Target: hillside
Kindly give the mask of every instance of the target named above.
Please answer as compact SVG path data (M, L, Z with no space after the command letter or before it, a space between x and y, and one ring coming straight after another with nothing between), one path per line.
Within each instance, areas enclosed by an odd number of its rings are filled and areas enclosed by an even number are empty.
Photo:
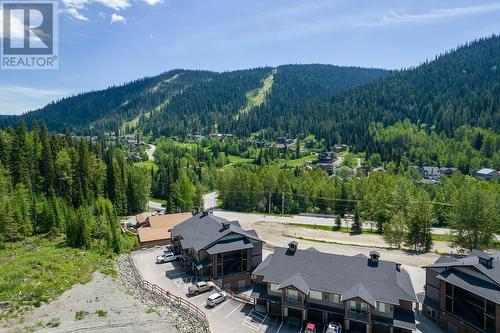
M218 125L219 132L232 131L240 114L250 116L254 110L268 103L276 104L278 108L291 104L300 103L310 100L328 100L334 94L387 75L389 72L377 69L367 69L326 65L288 65L275 68L268 67L219 73L215 72L184 70L173 70L154 77L141 79L124 85L73 96L48 105L41 109L30 112L22 116L28 124L35 120L46 122L50 130L61 131L66 126L79 133L88 133L123 128L124 124L130 127L138 126L155 136L162 135L185 134L185 132L215 130Z
M406 119L450 134L458 127L464 124L497 130L500 126L500 37L495 36L473 42L441 55L414 68L392 72L382 70L326 65L287 65L274 68L268 67L219 73L205 71L175 70L154 77L142 79L120 86L70 97L22 116L28 123L37 120L46 122L50 129L60 131L66 126L81 133L96 133L100 131L121 129L132 132L137 128L156 137L163 135L184 135L190 132L223 132L246 136L259 131L268 137L283 135L293 136L313 134L326 140L328 145L340 141L355 145L360 149L366 149L370 141L368 130L370 123L379 122L386 126Z
M491 128L497 132L500 128L500 37L494 37L476 41L438 57L433 61L425 63L416 68L397 72L382 80L378 80L333 97L332 102L328 104L308 104L306 113L302 108L288 109L285 117L276 117L277 112L270 112L269 107L254 113L259 122L255 127L265 124L271 130L280 129L284 122L289 125L287 129L297 131L310 132L334 142L340 139L344 142L356 145L363 150L369 142L367 127L372 122L379 122L388 125L407 118L416 123L425 124L450 135L458 126L465 124L486 128Z

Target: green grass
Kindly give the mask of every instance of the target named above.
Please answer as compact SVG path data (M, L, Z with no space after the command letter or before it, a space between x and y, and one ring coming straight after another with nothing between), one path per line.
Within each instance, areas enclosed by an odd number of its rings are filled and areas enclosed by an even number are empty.
M345 233L350 233L350 228L342 227L340 230L335 227L328 226L320 225L303 224L299 223L289 223L289 225L305 228L318 230L329 231L335 231ZM448 234L432 234L432 241L453 242L453 236ZM382 236L375 231L363 230L362 234L371 235L377 235Z
M135 167L136 166L150 170L152 167L155 171L156 170L158 169L158 165L153 161L149 160L147 161L143 161L134 163Z
M446 234L432 234L432 240L435 241L449 242L453 242L454 239L452 235Z
M243 158L239 156L233 155L228 155L229 162L233 164L240 164L249 163L253 163L254 160L252 159L247 158Z
M150 197L149 200L156 203L162 204L166 203L166 200L163 199Z
M270 75L265 78L262 82L262 86L246 93L247 103L245 107L241 109L239 113L236 118L247 113L251 111L255 108L263 104L267 95L271 90L273 84L275 71L277 70L273 70Z
M332 231L346 233L351 233L351 229L346 227L341 227L339 230L336 226L314 225L309 224L293 223L289 223L289 225L299 227L310 229L328 231ZM373 235L380 235L380 234L374 231L367 230L363 230L362 234Z
M85 318L88 313L89 312L82 310L80 310L75 312L75 320L83 320Z
M284 160L280 160L280 166L285 166L292 167L301 166L305 164L307 162L311 162L315 160L316 160L316 156L313 154L309 155L307 155L297 159Z
M96 313L98 316L99 317L106 317L107 315L107 311L105 310L97 310Z
M90 282L93 271L99 270L107 274L115 275L113 260L109 257L92 252L68 247L61 241L49 241L43 238L31 237L22 242L16 243L7 243L6 248L0 251L0 300L8 302L10 306L9 310L0 313L0 319L17 317L22 318L23 314L33 309L51 301L75 284Z

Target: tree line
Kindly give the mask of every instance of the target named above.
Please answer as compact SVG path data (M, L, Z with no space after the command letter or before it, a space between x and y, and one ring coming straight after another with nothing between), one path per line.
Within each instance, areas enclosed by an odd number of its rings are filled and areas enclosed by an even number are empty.
M34 123L32 130L28 130L22 121L15 127L6 127L0 130L0 242L9 241L18 241L31 235L44 234L54 237L65 235L67 243L72 246L109 250L118 252L128 247L128 241L121 234L117 216L142 212L148 199L151 182L149 174L126 160L121 150L105 144L103 140L99 141L72 138L68 131L61 135L48 133L46 125Z
M478 248L490 248L495 242L495 233L500 233L500 186L493 182L480 182L469 177L458 174L448 179L444 179L441 184L421 184L412 171L396 170L349 178L334 177L330 178L324 171L316 170L310 171L299 168L289 169L281 169L276 166L259 167L255 166L243 166L224 170L219 180L218 189L222 207L229 210L268 212L278 214L319 213L340 215L353 214L368 222L392 244L398 247L403 246L416 250L430 251L432 244L431 226L447 226L455 230L454 242L456 246L467 249Z

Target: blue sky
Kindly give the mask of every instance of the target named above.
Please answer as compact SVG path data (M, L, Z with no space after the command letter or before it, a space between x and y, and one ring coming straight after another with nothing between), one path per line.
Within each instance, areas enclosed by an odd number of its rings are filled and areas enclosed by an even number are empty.
M388 68L398 68L414 66L462 43L481 37L500 32L500 1L473 1L444 0L435 1L371 0L114 0L64 0L60 2L59 27L59 70L0 70L0 114L18 114L44 105L49 101L76 93L97 89L178 68L215 70L219 71L294 63L320 63Z

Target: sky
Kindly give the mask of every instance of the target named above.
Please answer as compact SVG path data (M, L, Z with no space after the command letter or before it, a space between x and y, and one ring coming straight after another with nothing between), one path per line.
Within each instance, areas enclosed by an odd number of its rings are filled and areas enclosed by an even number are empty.
M100 89L178 68L221 71L286 64L318 63L395 69L412 67L471 40L500 33L500 1L418 0L171 0L62 0L59 4L59 70L0 70L0 114L18 114L41 107L51 101L82 92Z

